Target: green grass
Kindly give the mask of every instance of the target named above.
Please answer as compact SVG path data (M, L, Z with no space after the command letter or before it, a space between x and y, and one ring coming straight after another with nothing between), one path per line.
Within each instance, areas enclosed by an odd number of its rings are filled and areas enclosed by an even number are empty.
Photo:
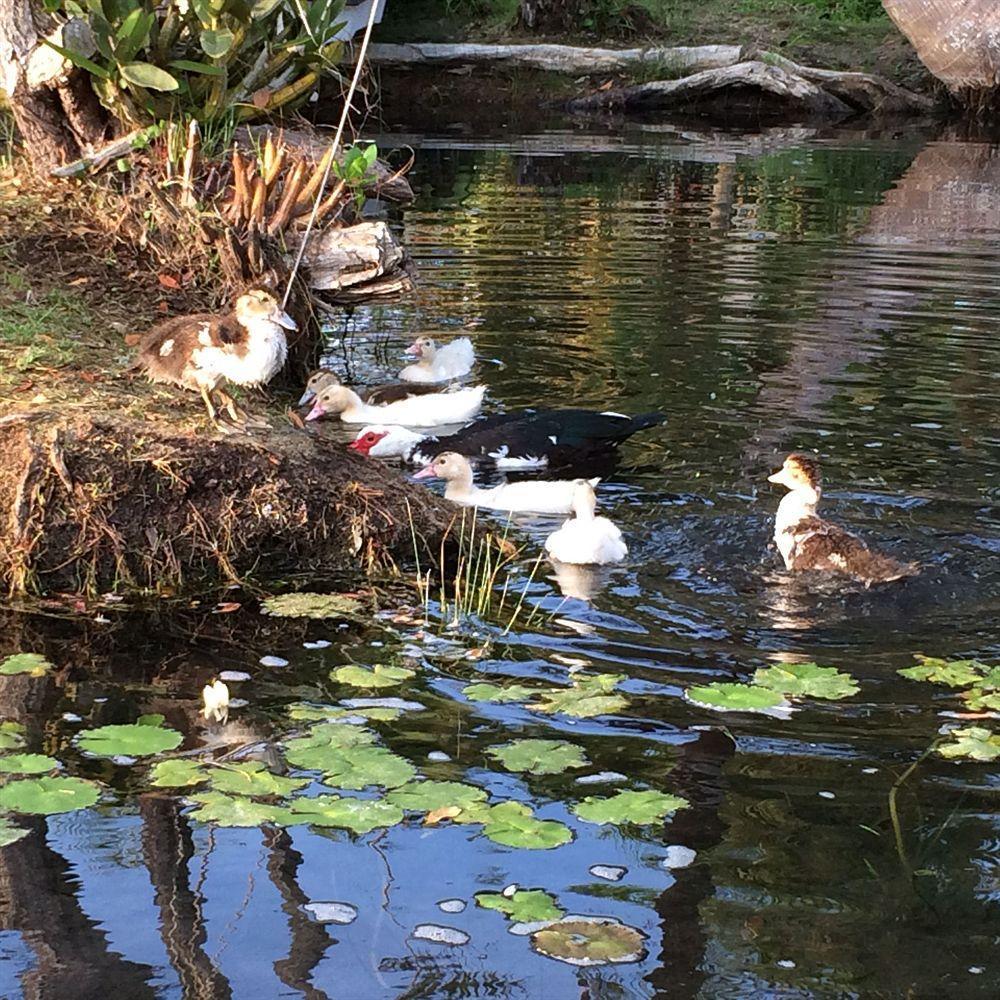
M0 359L20 374L36 367L58 367L75 360L81 346L80 334L92 321L91 313L82 299L72 291L56 288L33 294L26 278L15 270L0 275Z
M14 158L16 147L16 130L13 117L8 111L0 109L0 173L10 172L13 167Z

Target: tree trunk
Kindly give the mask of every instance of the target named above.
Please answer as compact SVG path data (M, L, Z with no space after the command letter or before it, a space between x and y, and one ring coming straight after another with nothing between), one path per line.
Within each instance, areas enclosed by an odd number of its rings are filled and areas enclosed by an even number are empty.
M525 28L540 33L559 33L579 28L585 0L520 0L519 5L518 23Z

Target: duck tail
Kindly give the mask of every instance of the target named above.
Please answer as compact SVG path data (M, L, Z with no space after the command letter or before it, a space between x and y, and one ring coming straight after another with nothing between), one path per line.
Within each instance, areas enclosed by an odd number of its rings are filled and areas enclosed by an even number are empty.
M890 557L875 553L872 553L865 575L865 586L870 587L875 584L891 582L919 575L921 571L920 563L912 562L902 563Z
M660 425L666 422L668 418L665 414L658 412L651 412L631 417L629 427L629 434L633 434L639 431Z

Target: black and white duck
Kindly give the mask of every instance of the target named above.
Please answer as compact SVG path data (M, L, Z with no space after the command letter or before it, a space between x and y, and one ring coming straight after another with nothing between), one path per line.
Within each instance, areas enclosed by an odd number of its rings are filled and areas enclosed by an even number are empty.
M429 394L441 391L441 387L433 383L418 383L394 382L365 388L353 387L363 402L372 405L383 405L416 396ZM329 387L343 384L336 373L328 369L318 369L309 376L303 393L298 402L299 407L312 403L319 394Z
M262 289L253 289L240 296L230 314L193 314L172 318L156 325L141 339L132 369L143 371L152 382L173 384L200 393L212 422L220 431L244 430L249 420L222 385L225 381L239 386L256 387L268 383L284 365L287 355L286 330L296 330L296 324L270 292ZM232 423L220 420L220 402Z
M769 481L786 487L790 491L780 502L776 513L774 538L787 570L830 572L855 578L867 586L879 582L887 582L915 575L920 571L916 563L903 563L871 549L862 539L849 531L818 516L816 512L823 491L819 463L814 457L800 453L792 453L786 458L780 470L768 477Z

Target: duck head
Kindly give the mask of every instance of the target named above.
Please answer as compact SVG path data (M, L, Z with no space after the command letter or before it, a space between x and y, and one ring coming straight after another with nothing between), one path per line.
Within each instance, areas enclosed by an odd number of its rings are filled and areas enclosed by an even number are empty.
M597 505L596 495L592 481L584 479L576 479L574 483L574 487L572 495L572 504L574 513L577 518L589 520L594 518Z
M348 446L348 448L366 456L383 458L400 457L407 455L409 449L423 439L421 435L401 427L376 425L371 425L363 428Z
M358 397L347 387L338 383L334 385L329 385L318 393L312 408L305 418L306 421L314 421L326 414L338 415L346 410L354 403L358 401Z
M311 374L308 379L303 393L297 405L303 406L309 403L322 391L330 386L341 384L338 376L332 371L325 369L319 369Z
M423 361L428 362L432 360L437 350L437 345L433 338L424 336L418 338L407 348L405 354L418 357Z
M804 501L812 505L818 503L822 490L820 467L815 457L801 453L793 453L788 455L780 469L768 477L768 481L784 486L789 490L801 495Z
M473 477L472 468L467 458L454 452L446 452L439 455L428 465L414 476L418 479L433 478L440 478L445 480L449 483L455 483L467 486L471 485Z
M293 331L297 329L297 324L282 308L279 302L272 293L264 289L252 289L239 297L236 302L234 311L237 319L244 327L261 322L270 322L289 330Z

